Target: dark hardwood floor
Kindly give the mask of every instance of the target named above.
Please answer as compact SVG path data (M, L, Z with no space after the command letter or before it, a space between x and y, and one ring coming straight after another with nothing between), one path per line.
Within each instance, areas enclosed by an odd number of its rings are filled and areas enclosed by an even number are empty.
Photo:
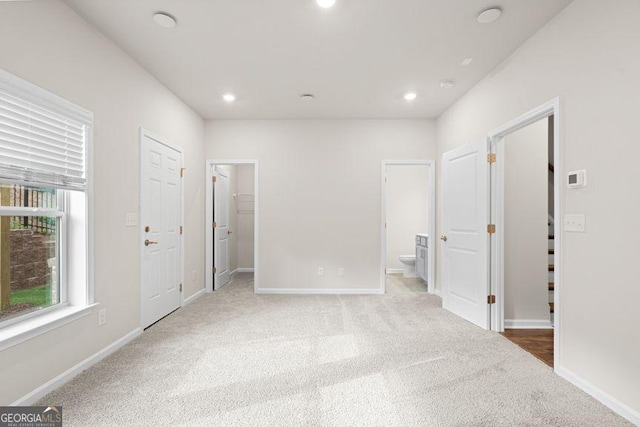
M553 329L504 329L506 330L501 334L551 367L553 367L554 359L554 333Z

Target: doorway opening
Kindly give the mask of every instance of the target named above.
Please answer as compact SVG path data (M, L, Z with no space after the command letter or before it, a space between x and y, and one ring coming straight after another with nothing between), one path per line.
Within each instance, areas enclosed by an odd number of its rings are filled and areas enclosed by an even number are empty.
M552 367L558 362L558 323L554 312L558 308L559 246L561 223L556 219L560 212L560 183L558 133L558 101L554 100L507 125L490 137L491 151L495 156L495 167L491 168L492 195L491 200L492 222L496 224L496 233L491 236L491 286L496 298L496 304L492 306L492 328Z
M250 286L254 292L257 287L258 275L257 239L258 215L258 162L254 160L208 160L206 164L207 171L206 226L206 289L210 292L228 286Z
M428 160L384 160L382 164L382 214L381 293L412 292L434 292L434 252L430 250L432 237L435 231L435 174L433 162Z

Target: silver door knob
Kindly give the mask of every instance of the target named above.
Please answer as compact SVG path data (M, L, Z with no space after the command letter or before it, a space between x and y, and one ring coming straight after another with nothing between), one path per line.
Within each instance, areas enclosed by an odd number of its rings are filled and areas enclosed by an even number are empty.
M144 245L147 246L157 244L159 243L155 241L149 241L151 240L147 239L144 241Z
M445 242L448 240L447 236L444 234L443 233L440 237L441 240Z

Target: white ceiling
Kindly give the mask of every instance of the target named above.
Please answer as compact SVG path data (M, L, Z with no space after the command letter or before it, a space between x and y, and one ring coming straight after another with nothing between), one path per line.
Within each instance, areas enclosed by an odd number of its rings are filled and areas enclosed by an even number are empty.
M64 0L75 10L126 51L153 75L205 118L264 119L279 118L435 118L480 80L572 0L338 0L335 7L327 10L318 8L312 0ZM481 25L476 22L477 13L491 6L501 6L503 16L493 24ZM176 17L179 25L172 29L164 29L153 23L152 14L162 10ZM443 79L455 79L455 87L446 91L439 87ZM226 91L238 95L235 103L227 104L221 98ZM419 97L411 103L404 101L403 94L414 90ZM313 92L315 101L300 101L299 95ZM468 56L475 59L471 66L463 67L459 64Z

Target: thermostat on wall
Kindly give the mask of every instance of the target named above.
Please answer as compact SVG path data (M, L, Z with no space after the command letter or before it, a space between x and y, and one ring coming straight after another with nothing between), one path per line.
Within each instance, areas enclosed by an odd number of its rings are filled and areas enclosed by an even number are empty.
M581 188L587 186L587 174L586 170L577 170L579 171L568 172L568 188Z

